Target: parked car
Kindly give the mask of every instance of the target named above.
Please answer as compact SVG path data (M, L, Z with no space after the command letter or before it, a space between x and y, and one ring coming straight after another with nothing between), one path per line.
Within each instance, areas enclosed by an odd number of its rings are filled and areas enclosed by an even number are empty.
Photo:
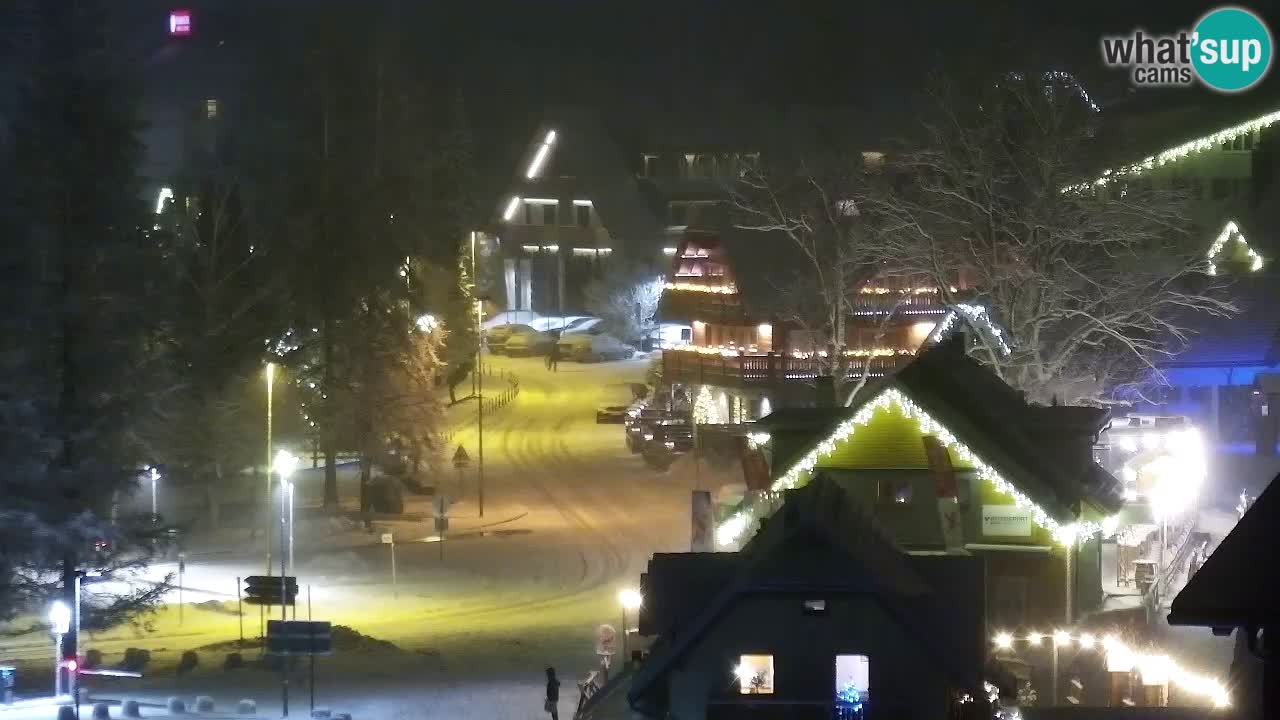
M522 324L505 324L493 327L486 332L486 341L491 352L495 354L502 354L506 343L510 336L518 331L525 331L536 332L531 326Z
M565 326L562 333L564 335L587 333L598 334L604 329L601 327L602 319L595 317L582 317L574 319Z
M632 347L609 335L586 332L563 336L557 343L562 359L584 362L598 362L608 360L621 360L631 358L635 351Z
M627 417L627 412L631 406L612 405L598 408L596 412L596 420L597 424L623 424Z
M547 332L542 332L529 328L516 331L510 334L503 345L502 353L511 356L527 356L548 354L551 349L556 343L556 338L554 334Z
M654 426L646 441L642 450L642 458L648 466L659 471L666 471L679 455L689 452L693 447L693 429L686 419L666 419Z

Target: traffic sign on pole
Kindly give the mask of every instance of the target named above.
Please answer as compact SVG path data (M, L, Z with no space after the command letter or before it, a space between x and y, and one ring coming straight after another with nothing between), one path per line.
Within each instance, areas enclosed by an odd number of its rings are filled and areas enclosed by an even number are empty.
M327 621L282 621L268 620L267 636L268 652L275 654L330 654L332 647L332 638L331 623Z
M298 590L297 578L291 576L284 578L283 583L280 577L266 576L250 576L245 578L245 603L260 605L294 605ZM287 592L287 596L281 597L283 592Z
M442 518L447 517L448 511L451 505L451 501L449 497L445 495L437 495L433 501L433 507L435 518Z
M456 450L453 456L452 461L455 468L461 469L469 466L470 462L469 456L462 445L459 445Z

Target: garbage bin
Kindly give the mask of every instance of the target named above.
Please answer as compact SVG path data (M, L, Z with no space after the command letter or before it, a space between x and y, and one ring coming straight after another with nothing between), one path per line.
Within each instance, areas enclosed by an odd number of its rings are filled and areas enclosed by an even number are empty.
M14 700L14 688L16 680L16 667L0 665L0 703L7 704L12 704Z

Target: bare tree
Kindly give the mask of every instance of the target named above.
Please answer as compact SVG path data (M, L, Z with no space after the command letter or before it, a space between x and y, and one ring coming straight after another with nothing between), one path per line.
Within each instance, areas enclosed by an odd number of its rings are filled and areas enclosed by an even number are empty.
M603 274L588 284L584 291L586 309L601 319L607 330L624 340L631 341L641 337L652 324L657 311L662 290L661 275L654 269L643 264L625 265L619 262L610 262Z
M885 266L895 272L930 277L951 307L974 301L985 306L1004 331L1007 353L981 332L977 356L1033 402L1105 403L1161 377L1158 366L1186 347L1195 315L1228 317L1235 311L1220 281L1205 274L1205 235L1192 225L1192 199L1169 183L1142 178L1103 185L1080 184L1091 172L1087 160L1099 115L1070 75L1008 75L975 94L941 84L934 94L925 148L902 154L890 171L904 181L880 188L864 198L864 207L874 218L886 251ZM962 270L972 290L968 294L951 286L956 270Z
M855 310L855 300L862 288L880 272L884 251L876 230L863 210L863 200L878 183L878 157L850 148L842 141L818 143L816 147L792 149L766 164L747 167L736 182L727 187L735 228L782 236L793 246L798 260L788 278L780 276L783 268L770 268L770 275L781 277L774 302L780 318L799 328L824 366L823 371L836 376L838 395L849 397L867 381L871 365L870 355L851 353L848 323ZM881 339L898 306L890 303L875 330L875 337Z

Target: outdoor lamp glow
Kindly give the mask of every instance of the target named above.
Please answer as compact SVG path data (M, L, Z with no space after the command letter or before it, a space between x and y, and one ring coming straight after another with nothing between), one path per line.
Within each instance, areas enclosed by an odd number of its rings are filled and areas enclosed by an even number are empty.
M55 634L61 635L69 632L71 619L71 610L63 601L57 600L52 603L49 609L48 617L51 627L51 631Z
M276 453L273 460L272 467L273 471L283 480L287 480L297 468L299 464L299 459L287 450L282 449Z
M618 594L618 600L624 609L629 610L636 610L643 604L643 597L637 590L628 588L621 590Z

